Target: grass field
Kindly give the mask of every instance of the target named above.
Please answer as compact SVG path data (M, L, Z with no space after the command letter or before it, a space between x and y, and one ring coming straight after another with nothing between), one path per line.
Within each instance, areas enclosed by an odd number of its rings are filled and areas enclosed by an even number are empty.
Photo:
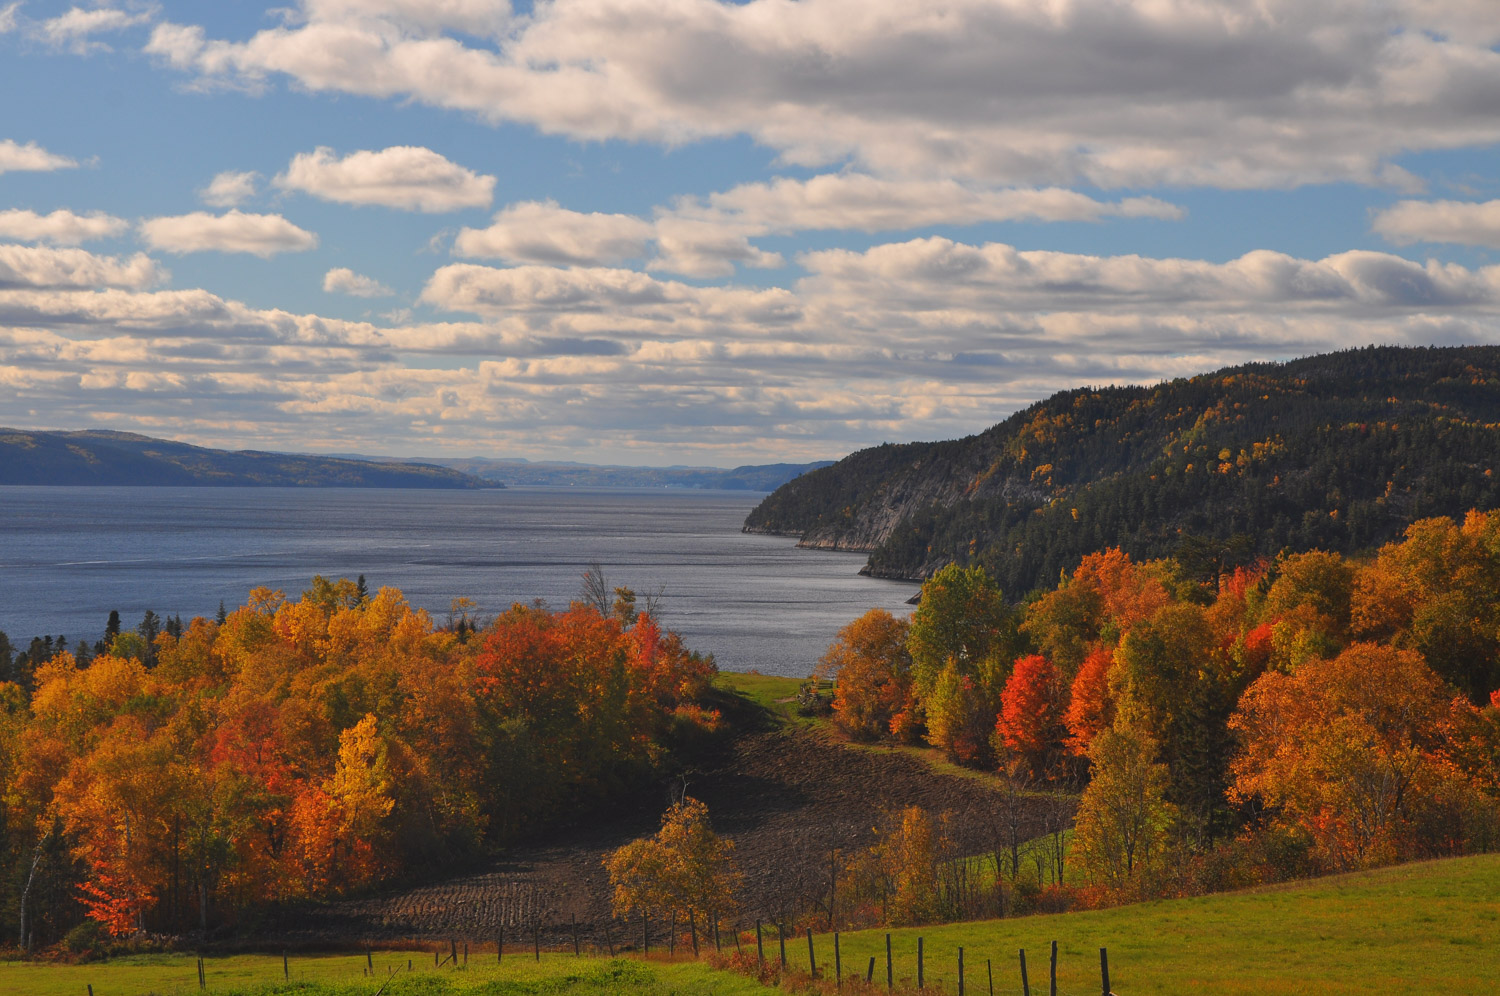
M1278 996L1296 994L1468 994L1500 991L1496 938L1500 936L1500 854L1404 866L1219 896L1149 903L1109 910L891 931L897 983L914 983L917 937L924 938L927 985L936 992L955 993L957 947L966 948L968 994L987 994L986 960L993 964L996 994L1020 992L1017 950L1026 948L1033 994L1046 994L1049 942L1059 941L1059 990L1069 996L1099 993L1098 948L1109 948L1113 990L1121 996L1204 993ZM581 959L545 953L539 965L524 955L507 954L504 966L472 954L468 971L432 970L432 952L376 952L374 978L366 976L363 955L293 956L291 985L282 984L280 957L241 954L207 959L208 989L215 996L233 993L373 996L391 969L402 970L387 996L439 996L446 993L494 996L563 996L616 993L632 996L737 996L764 991L751 980L689 961ZM86 996L89 983L97 996L186 995L198 992L193 956L151 956L84 965L0 964L0 992L40 996ZM844 934L840 940L846 979L864 972L875 955L877 989L884 989L884 930ZM786 944L790 967L807 970L807 941L799 936ZM820 970L833 969L832 938L815 937ZM776 942L767 934L766 954L778 958ZM407 957L416 971L405 974Z
M507 955L504 964L496 966L492 949L486 959L472 956L467 969L433 968L431 951L374 951L374 974L367 976L365 955L294 955L289 960L290 981L284 980L281 956L243 954L205 957L208 996L259 996L372 996L386 983L382 996L602 996L618 993L634 996L663 996L697 994L708 996L749 996L766 990L749 978L688 961L582 958L545 952L538 964L528 955ZM80 965L0 963L0 991L11 996L87 996L90 985L95 996L197 996L199 992L194 955L148 955Z

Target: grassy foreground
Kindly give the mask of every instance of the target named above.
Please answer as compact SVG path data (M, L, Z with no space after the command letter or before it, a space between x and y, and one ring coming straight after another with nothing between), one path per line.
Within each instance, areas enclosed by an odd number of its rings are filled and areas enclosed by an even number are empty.
M1059 992L1073 996L1099 992L1098 948L1109 948L1112 989L1123 996L1154 994L1413 994L1494 992L1499 987L1493 942L1500 930L1500 854L1424 863L1218 896L1149 903L1109 910L891 931L897 984L914 984L917 937L925 940L925 983L937 992L956 992L956 948L965 947L967 994L987 994L986 961L993 966L995 993L1019 993L1018 949L1026 948L1032 993L1046 993L1049 943L1059 941ZM590 996L594 994L747 996L764 990L749 979L688 961L579 959L563 954L544 954L539 965L524 955L507 955L503 967L475 955L467 971L433 970L431 951L375 953L375 976L365 976L365 958L357 955L295 956L291 963L292 984L283 984L280 957L250 954L208 958L208 993L374 996L390 969L404 970L384 991L391 996L464 996ZM185 995L198 992L193 956L150 956L83 965L0 963L0 992L42 996L85 996L90 983L96 996ZM884 985L884 931L861 931L840 937L845 978L863 974L875 956L877 991ZM790 967L806 972L807 942L789 937L787 952ZM814 937L820 972L833 972L832 938ZM768 931L765 955L774 963L780 952ZM404 973L408 956L415 971Z
M473 956L467 969L433 968L431 951L378 951L373 954L375 973L367 976L364 955L292 955L289 964L291 981L284 981L281 956L247 954L205 957L207 992L210 996L373 996L385 984L382 996L576 996L703 994L707 996L749 996L766 990L746 976L712 970L703 962L594 958L544 953L539 964L528 955L507 955L504 964L496 967L492 949L487 959ZM0 964L0 992L17 996L87 996L90 985L95 996L195 996L199 993L195 955L149 955L116 959L103 963L60 965L11 962Z

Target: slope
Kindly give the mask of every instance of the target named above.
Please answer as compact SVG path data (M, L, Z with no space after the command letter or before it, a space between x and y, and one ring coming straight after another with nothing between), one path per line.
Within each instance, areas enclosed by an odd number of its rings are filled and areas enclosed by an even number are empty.
M379 462L302 454L218 450L128 433L108 431L43 431L0 428L0 485L260 486L426 488L459 489L504 487L449 468L421 463Z
M1118 545L1137 558L1177 555L1190 575L1210 580L1221 569L1287 548L1359 551L1394 538L1414 519L1500 504L1500 481L1494 473L1500 448L1500 347L1417 348L1373 347L1275 364L1252 364L1149 387L1081 388L1060 393L961 441L876 446L792 481L765 499L746 520L746 531L798 535L802 546L869 551L868 574L921 579L948 562L980 562L1014 596L1051 581L1089 552Z

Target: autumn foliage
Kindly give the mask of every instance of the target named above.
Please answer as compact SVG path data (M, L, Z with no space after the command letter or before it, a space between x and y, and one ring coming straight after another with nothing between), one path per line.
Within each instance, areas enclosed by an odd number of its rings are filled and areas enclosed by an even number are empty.
M580 604L561 611L515 606L481 631L441 629L391 587L361 598L352 583L318 580L297 601L261 588L220 624L197 618L178 636L157 637L154 667L106 652L81 669L67 653L38 668L29 702L18 686L0 686L0 700L21 705L0 711L0 758L8 861L68 885L81 911L115 934L211 928L289 900L331 897L478 855L568 810L633 786L669 753L684 723L712 725L718 717L698 704L715 669L646 615L607 618ZM43 889L32 888L25 913L35 924ZM60 847L72 860L40 860Z
M1315 550L1236 567L1207 584L1169 559L1137 564L1116 548L1089 555L1052 590L1031 596L1020 611L1000 607L996 590L978 567L946 569L926 585L907 640L915 674L905 715L920 717L927 742L964 764L995 766L1029 781L1053 778L1083 791L1073 846L1094 899L1186 891L1500 847L1500 513L1473 513L1460 524L1445 518L1418 521L1398 540L1363 560ZM824 660L836 677L835 718L852 731L872 735L863 704L883 688L846 634ZM985 715L992 726L991 752L980 749L972 730ZM888 634L881 659L898 659Z

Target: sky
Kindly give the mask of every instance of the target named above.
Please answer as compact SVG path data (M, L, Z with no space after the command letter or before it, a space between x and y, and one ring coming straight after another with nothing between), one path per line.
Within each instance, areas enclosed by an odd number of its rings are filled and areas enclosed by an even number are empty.
M966 436L1062 388L1159 380L1374 343L1451 345L1500 342L1500 8L1491 0L558 0L330 0L65 3L0 1L0 425L18 428L119 429L227 448L726 466L833 458L872 444Z

